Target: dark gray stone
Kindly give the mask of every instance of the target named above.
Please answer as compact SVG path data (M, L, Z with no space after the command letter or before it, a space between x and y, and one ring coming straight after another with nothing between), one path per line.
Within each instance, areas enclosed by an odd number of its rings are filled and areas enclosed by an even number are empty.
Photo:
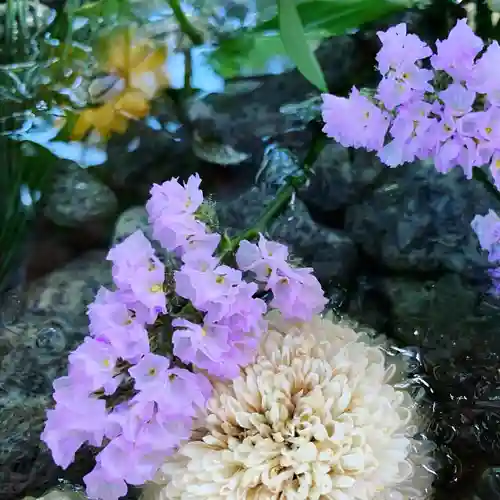
M65 473L53 463L50 453L40 441L45 419L45 413L52 403L51 397L53 380L66 373L68 353L77 347L88 333L87 305L93 301L96 292L101 285L111 286L110 264L105 259L105 252L92 252L30 285L27 291L26 306L20 318L0 328L0 499L13 499L45 489L57 483L58 478L72 475L80 480L88 467L88 461L77 459L77 465Z
M76 165L68 165L56 178L53 185L44 210L45 215L56 224L67 227L77 227L82 224L98 220L108 219L115 214L117 207L117 199L113 191L95 178L88 172Z
M385 182L373 192L366 194L361 202L348 208L346 216L346 230L365 252L388 268L393 270L430 271L447 270L480 278L488 265L485 253L479 250L476 235L471 231L470 223L475 214L484 214L491 208L497 208L498 204L482 185L466 179L461 171L457 169L445 175L439 174L432 165L412 164L387 171Z
M353 271L357 260L357 251L351 239L344 232L327 228L315 223L310 216L304 204L296 198L291 205L277 219L269 228L268 237L289 245L293 254L315 269L317 277L324 282L342 280L346 279ZM233 233L251 228L256 222L264 210L275 198L275 190L255 187L235 200L217 203L217 210L221 227L228 228Z
M484 289L469 283L456 274L447 274L437 280L420 280L396 277L382 279L380 289L387 298L390 304L393 327L399 338L407 344L421 345L432 352L432 357L446 359L456 357L461 353L480 348L486 352L500 352L500 338L497 333L500 322L500 301L483 293Z
M350 154L347 148L333 142L329 142L320 154L313 166L312 174L308 183L299 193L300 198L310 206L321 212L330 212L354 203L358 203L364 192L377 178L384 167L374 154L361 150L351 150Z

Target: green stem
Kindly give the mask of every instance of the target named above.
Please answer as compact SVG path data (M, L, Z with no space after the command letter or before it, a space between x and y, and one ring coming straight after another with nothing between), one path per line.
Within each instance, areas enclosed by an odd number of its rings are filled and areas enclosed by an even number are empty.
M202 45L204 41L201 33L193 26L184 13L180 5L179 0L167 0L182 30L190 39L194 45Z
M482 183L487 191L494 196L496 200L500 201L500 193L497 188L493 185L484 171L480 168L473 168L473 179L478 181Z
M183 88L184 95L184 99L188 99L192 93L192 82L191 84L192 76L193 64L191 51L192 50L188 49L184 51L185 60L184 83L184 90Z
M322 150L326 144L326 137L322 131L318 129L315 133L309 149L306 155L303 166L303 175L299 177L290 177L285 184L278 191L275 198L263 212L252 228L248 229L233 239L227 249L221 254L221 259L236 250L240 242L244 240L250 240L256 237L260 232L264 232L268 227L286 208L295 192L306 184L313 166Z

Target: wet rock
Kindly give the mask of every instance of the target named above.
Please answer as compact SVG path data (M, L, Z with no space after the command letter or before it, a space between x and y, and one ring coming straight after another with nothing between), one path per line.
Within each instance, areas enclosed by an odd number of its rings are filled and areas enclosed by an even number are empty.
M293 254L315 269L317 277L324 282L343 280L347 278L353 270L357 260L357 253L354 243L344 232L327 228L315 223L310 216L304 204L300 200L296 199L270 227L268 233L270 238L289 245ZM216 203L221 229L228 229L233 233L250 228L256 223L263 211L275 198L275 190L255 187L235 200Z
M149 223L146 209L142 206L137 206L128 209L119 216L117 220L112 238L112 245L116 245L138 230L140 230L152 241L152 229Z
M302 200L319 212L330 212L360 201L365 191L373 184L384 167L373 154L362 150L349 150L336 143L331 142L326 145L313 166L313 171L307 186L300 191L299 195Z
M466 179L458 169L444 175L437 172L432 165L412 164L387 171L385 182L373 192L366 194L361 202L348 208L346 215L346 230L365 252L389 269L419 271L425 272L447 270L479 278L488 265L485 253L479 251L477 239L469 226L475 214L485 214L489 208L497 208L498 204L480 184Z
M55 488L45 493L41 496L37 498L35 497L26 497L22 500L86 500L87 496L81 490L81 488L70 485L65 485L61 487Z
M470 500L500 500L500 467L496 466L486 468L480 478L473 494L470 498Z
M437 279L420 280L404 277L389 277L379 280L379 292L386 297L392 320L392 326L398 338L404 343L417 345L432 351L431 357L435 359L453 357L480 347L489 352L500 352L500 338L498 334L498 324L500 324L500 300L484 294L484 288L468 282L457 274L447 274Z
M76 465L65 472L58 468L53 462L49 452L40 441L46 410L51 404L52 384L54 379L66 372L68 354L79 345L88 333L87 305L93 300L96 292L101 285L110 286L111 278L109 262L105 261L105 252L92 252L70 263L63 268L32 283L26 291L25 307L21 316L0 328L0 498L13 499L55 485L60 477L75 478L79 481L90 465L84 455L78 459Z
M75 165L71 165L56 177L52 190L44 210L45 215L56 224L67 227L77 227L84 223L108 219L115 214L117 207L117 200L115 194L105 185L99 181L86 171Z

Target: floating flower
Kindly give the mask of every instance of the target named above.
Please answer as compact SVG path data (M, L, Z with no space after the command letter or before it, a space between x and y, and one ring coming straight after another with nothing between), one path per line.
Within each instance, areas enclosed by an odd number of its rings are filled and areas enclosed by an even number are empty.
M161 89L168 85L168 78L165 70L166 54L166 47L155 47L149 40L139 38L129 29L109 39L109 46L105 52L106 58L100 64L101 70L108 72L105 77L97 79L90 85L89 92L91 99L97 106L87 108L80 113L71 133L72 140L81 140L92 130L98 133L101 139L106 140L113 133L123 133L127 130L129 121L141 119L148 115L150 108L149 101L155 97Z
M395 376L404 374L394 365L387 365L383 350L348 326L315 316L311 322L299 324L286 323L278 313L269 317L270 326L262 342L258 356L233 382L217 383L203 415L197 420L191 439L163 464L154 481L144 492L144 500L185 500L227 498L291 499L374 500L412 500L429 498L433 475L429 467L431 443L412 439L416 430L415 405L408 392L395 386Z

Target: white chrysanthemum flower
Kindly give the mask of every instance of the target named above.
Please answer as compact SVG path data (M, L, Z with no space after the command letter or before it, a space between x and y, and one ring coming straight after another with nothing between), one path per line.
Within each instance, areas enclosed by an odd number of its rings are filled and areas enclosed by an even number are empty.
M230 383L217 383L206 413L197 423L191 440L181 446L178 452L165 463L152 484L146 487L144 498L150 500L217 500L279 500L331 499L336 500L418 500L428 498L433 475L429 467L430 442L416 442L411 438L418 431L414 419L414 405L408 393L390 384L399 371L394 364L387 367L384 351L348 326L317 317L311 322L299 325L287 323L277 315L270 315L269 328L255 362L244 370L239 378Z

